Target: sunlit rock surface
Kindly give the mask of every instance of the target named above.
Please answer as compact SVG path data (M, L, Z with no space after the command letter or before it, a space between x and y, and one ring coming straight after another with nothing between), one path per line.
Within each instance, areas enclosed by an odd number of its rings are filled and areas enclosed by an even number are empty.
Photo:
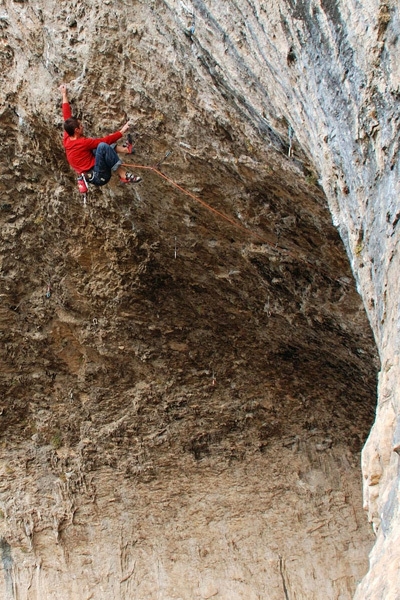
M4 599L293 599L385 599L399 596L398 456L399 296L398 274L399 168L399 17L396 3L279 1L272 6L252 1L147 2L0 2L1 59L1 353L1 588ZM133 121L136 153L130 158L144 182L129 190L116 182L90 193L85 205L63 155L59 83L67 82L74 110L83 120L88 136L116 131L128 118ZM373 424L363 455L364 502L359 455Z

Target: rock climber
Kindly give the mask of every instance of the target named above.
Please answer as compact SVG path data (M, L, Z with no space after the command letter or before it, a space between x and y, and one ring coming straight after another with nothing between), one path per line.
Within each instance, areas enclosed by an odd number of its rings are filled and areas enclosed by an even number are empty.
M131 145L119 146L115 144L129 128L129 122L122 126L120 130L102 138L88 138L83 135L83 126L80 120L72 116L71 108L68 99L67 84L62 84L59 89L62 95L62 110L64 121L64 135L63 142L68 162L73 169L80 175L84 175L87 182L96 186L103 186L110 180L113 172L117 174L122 183L138 183L142 179L125 170L117 153L128 154L132 152Z

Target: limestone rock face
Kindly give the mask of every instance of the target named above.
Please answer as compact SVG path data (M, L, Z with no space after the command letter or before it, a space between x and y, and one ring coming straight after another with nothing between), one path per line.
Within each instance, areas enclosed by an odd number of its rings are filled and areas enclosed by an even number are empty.
M399 552L398 456L400 444L399 403L399 102L400 93L399 12L395 1L285 0L268 3L252 0L72 2L1 0L0 5L1 114L0 247L1 386L0 511L1 594L3 599L244 600L397 599ZM124 186L116 180L82 198L62 150L61 100L58 85L66 81L73 110L84 122L86 135L100 136L117 130L129 118L133 124L135 155L123 157L144 180L137 186ZM368 436L362 455L364 490L363 502L360 452Z

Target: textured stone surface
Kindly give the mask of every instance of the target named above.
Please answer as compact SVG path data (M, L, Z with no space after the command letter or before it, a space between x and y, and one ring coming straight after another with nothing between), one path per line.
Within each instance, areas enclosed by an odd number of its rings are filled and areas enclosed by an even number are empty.
M1 301L2 350L1 545L4 598L251 598L350 599L368 567L366 558L374 540L362 510L359 452L374 419L376 358L370 331L336 227L341 234L374 335L381 364L377 418L363 453L364 503L378 536L368 574L355 595L359 599L396 598L398 553L398 462L396 428L398 409L398 323L399 117L398 10L394 2L275 2L150 2L0 2L1 58ZM136 123L136 163L152 166L169 154L161 169L172 179L239 224L228 223L151 171L143 171L144 183L130 191L115 184L91 194L84 208L61 150L60 102L57 85L66 80L74 106L93 135L109 132L130 118Z

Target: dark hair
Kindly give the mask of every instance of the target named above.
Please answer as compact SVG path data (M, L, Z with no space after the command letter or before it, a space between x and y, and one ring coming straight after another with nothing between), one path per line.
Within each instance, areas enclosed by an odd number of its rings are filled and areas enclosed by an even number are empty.
M74 136L75 130L76 129L80 127L80 122L77 118L73 117L71 117L64 121L64 129L69 136Z

